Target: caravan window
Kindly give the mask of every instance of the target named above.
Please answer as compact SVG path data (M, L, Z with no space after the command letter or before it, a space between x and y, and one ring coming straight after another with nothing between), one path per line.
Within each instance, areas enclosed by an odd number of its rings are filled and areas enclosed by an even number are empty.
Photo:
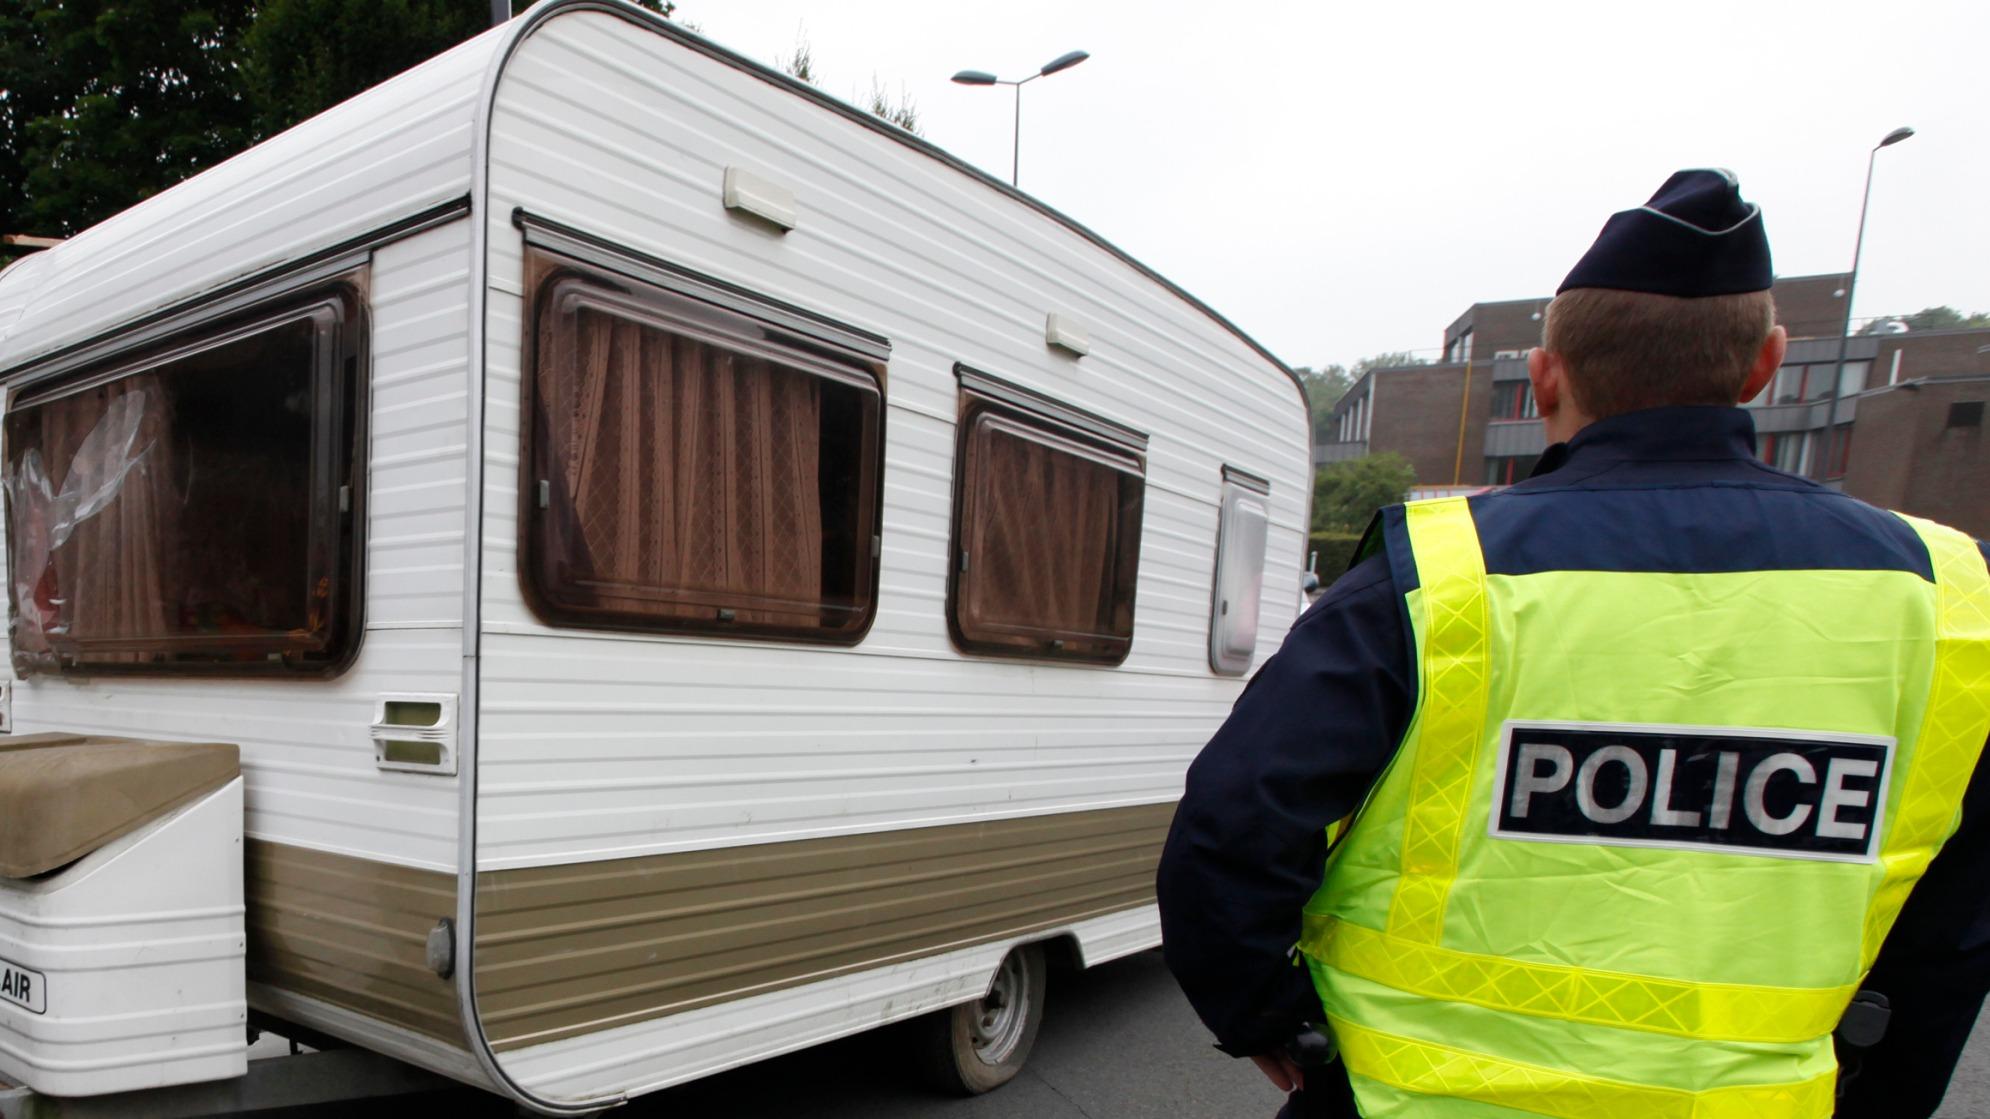
M1256 651L1264 573L1269 515L1269 482L1225 465L1219 516L1215 578L1211 613L1209 658L1212 669L1222 675L1241 675L1249 669Z
M137 357L125 356L16 397L6 419L9 586L14 657L20 671L72 666L131 671L334 671L350 657L359 636L358 524L353 450L360 444L358 356L364 351L356 291L342 285L251 319L197 328Z
M1144 494L1144 438L1123 442L1110 425L1056 405L1042 411L1020 390L963 373L963 406L957 462L958 491L949 619L955 640L963 649L978 653L1119 663L1130 651Z
M537 286L522 526L525 588L539 614L556 624L841 642L858 641L873 615L881 442L879 369L816 339L671 291L536 253L535 267L547 275Z

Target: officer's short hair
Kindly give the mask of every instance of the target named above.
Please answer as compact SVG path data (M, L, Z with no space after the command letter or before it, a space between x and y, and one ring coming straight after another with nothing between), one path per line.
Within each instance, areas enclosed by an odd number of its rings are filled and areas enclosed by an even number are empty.
M1576 288L1559 293L1549 305L1544 326L1544 347L1564 359L1576 404L1589 416L1600 419L1641 409L1673 405L1736 405L1749 369L1776 321L1771 292L1759 291L1691 298L1602 288Z

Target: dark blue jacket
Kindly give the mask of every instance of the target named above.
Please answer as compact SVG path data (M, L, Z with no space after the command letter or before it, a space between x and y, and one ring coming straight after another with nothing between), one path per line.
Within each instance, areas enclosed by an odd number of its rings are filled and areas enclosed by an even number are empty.
M1287 957L1299 934L1302 907L1321 883L1325 826L1355 808L1397 749L1414 710L1417 673L1404 597L1416 578L1399 507L1378 519L1381 549L1353 566L1292 628L1279 652L1261 666L1226 722L1193 763L1157 875L1166 958L1192 1004L1227 1053L1245 1055L1269 1052L1322 1012L1306 972ZM1658 572L1896 568L1932 578L1927 551L1911 529L1892 515L1810 481L1780 472L1756 460L1753 421L1742 408L1663 408L1601 420L1546 453L1532 478L1507 490L1471 499L1489 574L1577 569ZM1886 1037L1864 1060L1839 1115L1913 1118L1933 1112L1990 985L1990 765L1981 765L1966 796L1963 824L1913 892L1866 985L1887 995L1896 1009Z

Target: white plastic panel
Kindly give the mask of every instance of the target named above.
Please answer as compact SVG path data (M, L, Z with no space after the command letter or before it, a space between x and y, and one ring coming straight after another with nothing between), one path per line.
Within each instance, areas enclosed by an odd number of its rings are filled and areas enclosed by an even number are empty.
M87 1096L242 1076L247 1067L242 841L243 781L238 780L118 839L65 868L32 880L0 880L0 1074L46 1095Z

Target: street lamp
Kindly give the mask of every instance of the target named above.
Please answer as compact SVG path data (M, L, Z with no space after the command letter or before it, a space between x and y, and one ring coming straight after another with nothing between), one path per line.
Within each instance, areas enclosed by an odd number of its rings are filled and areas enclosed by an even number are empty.
M987 86L1007 84L1015 87L1015 118L1012 133L1012 187L1018 183L1020 131L1020 86L1039 77L1045 77L1070 68L1086 60L1089 56L1087 51L1075 50L1066 53L1046 64L1037 73L1020 80L1003 80L988 72L973 70L962 70L952 76L952 82L965 85Z
M1890 131L1869 153L1868 166L1851 271L1847 279L1845 294L1845 311L1838 349L1824 439L1823 465L1818 476L1821 480L1829 476L1833 464L1836 423L1843 386L1842 378L1850 336L1853 298L1861 253L1875 160L1878 151L1912 137L1915 133L1914 128L1903 126Z

